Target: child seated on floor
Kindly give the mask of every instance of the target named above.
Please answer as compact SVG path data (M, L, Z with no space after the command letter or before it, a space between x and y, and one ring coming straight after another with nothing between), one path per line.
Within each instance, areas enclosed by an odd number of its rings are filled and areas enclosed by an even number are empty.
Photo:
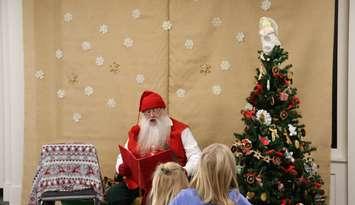
M168 163L161 164L157 167L153 175L152 187L149 195L149 199L147 204L156 205L168 205L172 198L173 198L183 189L188 187L188 181L187 177L186 172L183 167L178 164L174 162L166 162Z
M168 205L235 205L251 205L249 201L240 193L237 188L236 171L235 158L229 148L225 145L216 143L206 147L203 151L197 171L190 184L191 188L184 189L175 196ZM170 186L166 186L167 190Z

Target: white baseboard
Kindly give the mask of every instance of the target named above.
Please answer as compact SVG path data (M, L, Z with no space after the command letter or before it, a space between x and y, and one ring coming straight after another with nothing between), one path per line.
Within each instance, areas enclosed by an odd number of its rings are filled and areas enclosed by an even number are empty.
M348 191L347 192L348 187L347 178L347 162L333 162L331 163L331 167L330 186L330 192L329 201L330 205L347 205Z
M22 186L21 185L17 185L5 184L4 187L4 196L3 200L6 201L10 202L11 205L20 205L21 203Z

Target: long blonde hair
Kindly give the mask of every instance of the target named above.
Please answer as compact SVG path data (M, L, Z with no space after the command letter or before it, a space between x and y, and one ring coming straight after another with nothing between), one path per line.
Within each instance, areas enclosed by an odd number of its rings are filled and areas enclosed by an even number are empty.
M183 168L178 164L174 162L166 162L168 163L161 164L157 167L155 171L153 176L152 187L151 191L149 195L151 205L167 205L170 201L172 199L183 189L188 187L188 180L185 172Z
M209 203L217 205L231 205L235 204L229 199L229 191L234 188L237 188L236 171L235 159L231 151L226 145L216 143L211 145L210 145L203 150L199 166L196 173L191 182L191 186L195 188L200 196L204 203Z

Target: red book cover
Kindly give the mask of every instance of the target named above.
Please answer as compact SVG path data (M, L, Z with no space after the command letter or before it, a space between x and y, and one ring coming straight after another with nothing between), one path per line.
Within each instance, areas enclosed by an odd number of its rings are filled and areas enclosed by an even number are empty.
M130 180L132 180L137 183L139 187L146 190L150 190L153 174L157 166L162 163L173 161L173 154L170 149L161 151L155 153L149 154L146 156L138 158L132 152L120 145L119 144L119 149L124 163L130 168L131 172Z

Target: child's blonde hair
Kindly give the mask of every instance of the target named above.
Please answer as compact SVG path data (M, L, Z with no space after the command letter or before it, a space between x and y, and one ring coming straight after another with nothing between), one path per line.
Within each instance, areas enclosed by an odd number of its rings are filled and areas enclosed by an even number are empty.
M215 144L210 145L203 150L199 166L196 173L191 182L191 186L195 188L200 196L204 203L208 204L209 203L217 205L230 205L234 204L229 198L229 191L234 188L237 188L235 157L227 146L222 144L215 143Z
M170 201L172 199L183 189L188 187L188 181L185 170L178 164L174 162L166 162L168 163L161 164L157 167L155 171L153 176L152 187L151 191L149 195L151 204L154 205L167 205Z

